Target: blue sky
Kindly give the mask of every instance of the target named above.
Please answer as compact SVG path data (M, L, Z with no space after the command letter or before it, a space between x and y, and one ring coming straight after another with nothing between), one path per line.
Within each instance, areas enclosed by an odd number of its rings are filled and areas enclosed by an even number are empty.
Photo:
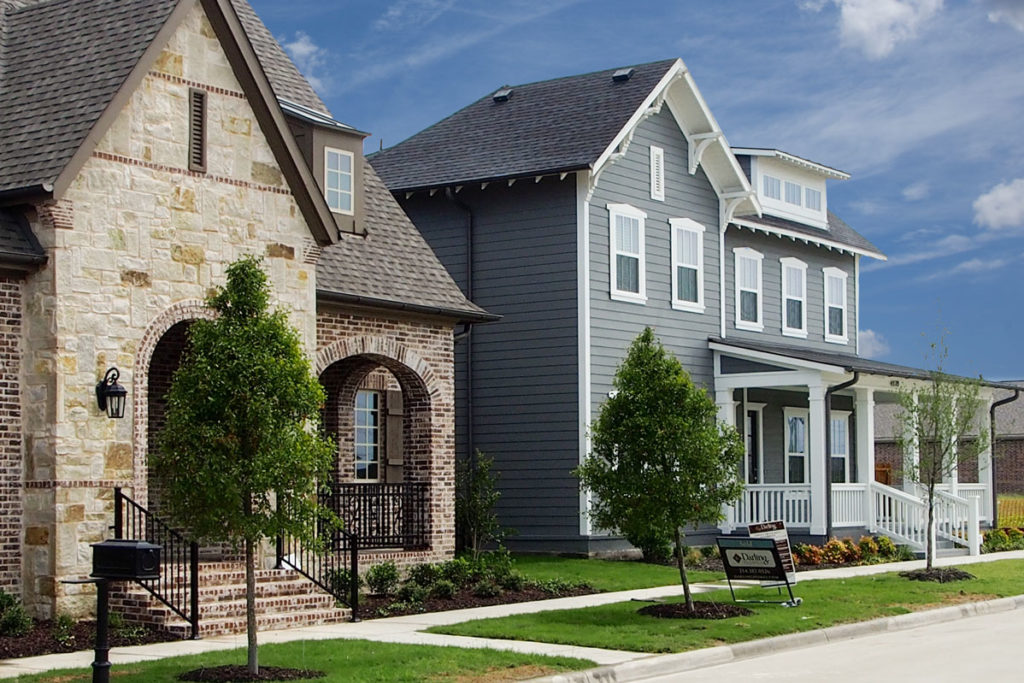
M673 57L683 58L731 144L779 148L850 172L853 179L829 184L829 206L890 256L886 263L866 261L861 276L862 354L922 368L930 342L946 331L949 371L997 379L1024 378L1024 312L1022 278L1024 240L1024 0L630 0L290 0L250 0L257 11L315 85L336 117L370 133L366 151L394 144L504 84L515 84Z

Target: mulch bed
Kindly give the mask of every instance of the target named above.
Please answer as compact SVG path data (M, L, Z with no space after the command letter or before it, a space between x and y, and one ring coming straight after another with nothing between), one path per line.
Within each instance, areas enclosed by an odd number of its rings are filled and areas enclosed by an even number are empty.
M259 673L255 675L250 674L246 666L232 665L220 666L193 670L179 675L177 680L228 683L243 683L261 681L285 681L322 678L327 675L322 671L275 667L259 667Z
M694 601L694 612L687 610L685 602L681 603L658 603L646 606L637 611L641 614L661 618L684 619L724 619L752 615L753 611L744 607L729 603L719 603L700 601Z
M900 572L899 576L912 580L946 583L965 580L976 579L974 575L954 567L948 567L938 568L934 567L931 569L923 569Z
M387 614L380 614L379 610L395 602L395 597L372 596L360 597L359 618L366 619L444 611L533 601L592 594L599 592L591 588L577 588L554 594L534 588L527 588L519 591L505 590L499 596L489 597L476 596L470 589L459 590L451 599L430 598L422 602L420 606L394 611L388 610Z
M35 621L33 628L24 637L0 636L0 659L7 659L68 652L74 652L93 649L95 645L95 622L77 622L71 630L71 637L60 641L54 637L54 621ZM134 629L133 637L127 637L114 629L110 629L109 644L114 647L174 641L180 638L171 634L147 628Z

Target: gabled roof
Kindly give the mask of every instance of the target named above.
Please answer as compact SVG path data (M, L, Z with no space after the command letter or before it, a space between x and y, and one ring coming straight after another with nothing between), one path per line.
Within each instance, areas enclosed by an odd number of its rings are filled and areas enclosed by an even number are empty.
M732 151L737 155L741 155L776 158L784 162L797 167L812 171L828 178L843 180L849 179L850 175L844 171L815 162L777 149L769 148L733 147Z
M704 169L712 185L729 207L722 214L761 212L757 200L717 124L681 59L672 59L513 86L504 86L395 146L368 156L392 193L589 169L595 173L626 150L636 126L648 116L668 106L691 146L690 173L694 172L703 154Z
M733 217L732 223L738 227L802 241L833 249L837 249L886 261L886 256L873 244L857 232L831 211L827 211L827 231L795 221L770 215Z

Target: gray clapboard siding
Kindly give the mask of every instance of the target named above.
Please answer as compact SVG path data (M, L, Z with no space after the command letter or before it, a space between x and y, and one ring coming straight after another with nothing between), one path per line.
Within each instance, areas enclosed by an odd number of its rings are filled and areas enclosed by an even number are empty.
M578 483L570 472L578 463L576 252L576 183L571 175L564 180L548 177L539 183L493 184L486 189L466 188L456 196L472 208L474 217L473 254L473 300L490 312L504 316L498 323L476 326L473 332L474 420L474 445L494 458L502 495L497 510L503 524L517 529L517 539L579 535ZM465 214L439 193L432 197L417 195L403 202L403 207L465 292ZM465 344L457 344L456 446L459 457L466 457Z

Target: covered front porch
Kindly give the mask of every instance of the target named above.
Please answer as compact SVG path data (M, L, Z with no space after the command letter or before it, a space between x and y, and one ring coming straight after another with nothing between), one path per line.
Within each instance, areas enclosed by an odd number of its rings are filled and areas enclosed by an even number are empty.
M744 532L747 524L780 519L797 535L821 541L829 537L883 534L921 551L927 543L927 505L916 485L908 481L899 489L885 483L885 472L875 470L875 404L896 402L899 389L929 381L926 371L867 360L855 356L794 348L783 345L712 339L709 344L714 355L715 393L720 419L737 427L746 441L743 469L746 490L734 506L726 507L722 533ZM965 548L974 555L980 552L980 528L992 519L993 489L990 447L981 453L976 463L964 464L941 485L935 510L936 540ZM987 430L991 389L983 387L984 426Z

